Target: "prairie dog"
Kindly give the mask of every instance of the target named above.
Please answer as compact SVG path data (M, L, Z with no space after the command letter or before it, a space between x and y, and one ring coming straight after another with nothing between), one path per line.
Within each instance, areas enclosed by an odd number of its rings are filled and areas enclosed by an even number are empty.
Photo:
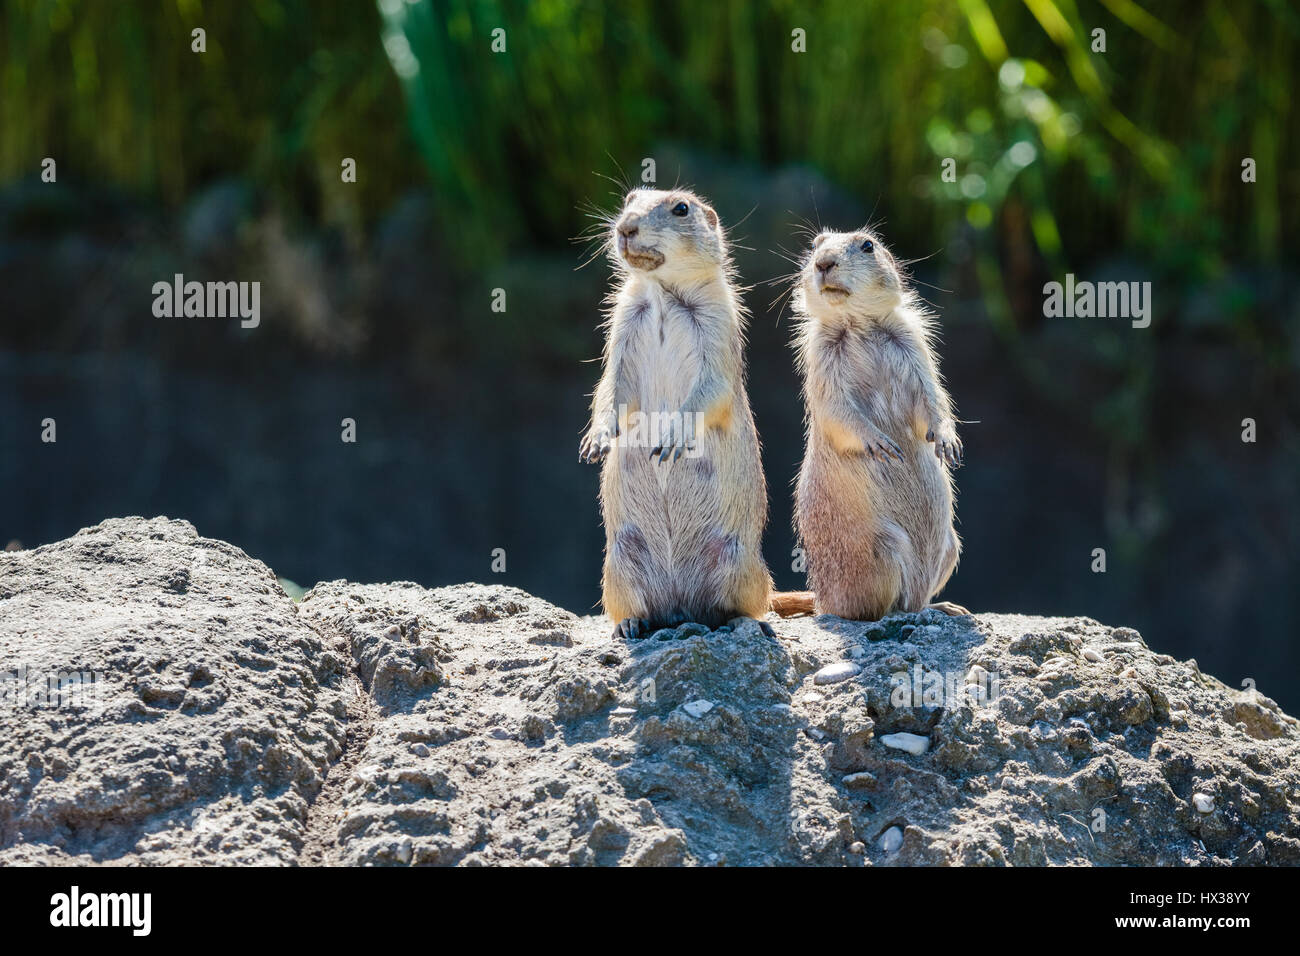
M907 285L894 258L875 233L860 231L851 233L823 232L815 238L798 280L793 301L799 320L795 339L806 404L806 449L796 489L796 530L804 545L817 611L852 619L876 619L895 610L919 611L949 581L961 551L954 525L954 492L950 468L960 463L963 446L956 433L952 405L940 378L934 348L934 320ZM947 602L933 606L952 614L969 613Z
M609 250L619 281L609 299L602 376L593 395L591 425L579 448L580 461L602 462L600 501L606 536L602 597L605 612L617 623L615 635L633 639L657 628L695 620L713 629L736 616L760 618L769 608L772 583L759 549L767 505L758 439L744 383L744 312L732 286L732 268L717 212L689 191L637 189L628 194L610 232Z

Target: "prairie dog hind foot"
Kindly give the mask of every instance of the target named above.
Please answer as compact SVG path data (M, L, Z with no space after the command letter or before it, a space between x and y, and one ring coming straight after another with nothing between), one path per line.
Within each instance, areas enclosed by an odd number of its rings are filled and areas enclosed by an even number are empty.
M952 602L944 601L929 603L928 608L937 610L949 616L972 616L972 612L963 606Z

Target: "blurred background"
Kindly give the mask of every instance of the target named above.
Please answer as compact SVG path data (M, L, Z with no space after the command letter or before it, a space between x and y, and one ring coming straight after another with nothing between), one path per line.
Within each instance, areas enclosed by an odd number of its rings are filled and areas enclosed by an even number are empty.
M33 548L111 516L167 514L237 544L291 580L503 581L584 614L598 603L601 549L596 470L576 462L601 345L598 307L610 270L580 237L653 159L659 185L690 184L713 202L730 230L751 313L749 380L772 502L764 551L781 588L804 586L792 569L791 488L802 450L801 407L781 284L803 225L877 225L943 319L942 363L963 420L968 463L957 475L964 560L944 596L977 610L1081 615L1139 628L1152 646L1300 709L1300 656L1291 606L1300 554L1298 115L1300 13L1285 0L867 2L382 0L378 3L6 0L0 19L0 544ZM188 280L261 282L261 326L242 330L237 319L155 319L152 286L179 273ZM1043 317L1043 284L1077 278L1152 282L1153 321ZM341 419L356 420L356 444L341 442ZM42 443L42 419L56 419L57 443ZM44 158L56 160L57 181L40 181ZM506 312L492 312L493 289L506 289ZM1106 573L1092 572L1095 548L1106 549ZM491 571L495 548L506 549L506 572ZM1257 441L1242 442L1244 418L1256 421ZM343 159L356 160L356 182L341 179ZM1243 159L1255 160L1256 182L1243 182Z

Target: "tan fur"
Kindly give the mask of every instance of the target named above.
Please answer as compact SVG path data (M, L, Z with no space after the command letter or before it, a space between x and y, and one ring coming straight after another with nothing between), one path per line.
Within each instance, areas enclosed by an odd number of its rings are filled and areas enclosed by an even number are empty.
M608 312L602 376L593 396L592 421L579 453L583 461L603 461L600 502L607 536L602 598L605 611L628 637L654 627L696 620L713 628L736 616L761 617L770 607L771 579L759 551L766 516L766 493L757 435L743 380L744 314L734 290L723 231L713 210L690 192L645 190L630 192L611 232L611 256L620 279ZM672 213L683 202L689 211L683 217Z
M803 591L799 592L776 592L771 595L771 609L781 617L789 617L804 614L814 614L816 609L815 594L811 591Z
M950 400L940 380L933 344L933 321L906 285L893 258L876 236L866 231L846 234L822 233L814 242L796 288L794 303L800 318L796 341L806 406L806 450L797 485L795 524L808 558L809 578L818 611L853 619L876 619L892 611L920 611L947 582L958 562L960 543L954 527L954 492L950 469L959 462L961 451Z

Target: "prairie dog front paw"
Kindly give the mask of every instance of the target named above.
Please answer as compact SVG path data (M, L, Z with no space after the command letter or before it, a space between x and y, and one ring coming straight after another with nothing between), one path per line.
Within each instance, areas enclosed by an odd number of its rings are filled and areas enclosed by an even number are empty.
M601 461L607 456L618 433L617 425L612 428L604 425L593 425L580 444L579 455L579 462L594 464Z
M963 452L963 445L956 433L954 424L950 421L931 426L926 436L926 441L934 443L936 457L954 467L961 465Z

